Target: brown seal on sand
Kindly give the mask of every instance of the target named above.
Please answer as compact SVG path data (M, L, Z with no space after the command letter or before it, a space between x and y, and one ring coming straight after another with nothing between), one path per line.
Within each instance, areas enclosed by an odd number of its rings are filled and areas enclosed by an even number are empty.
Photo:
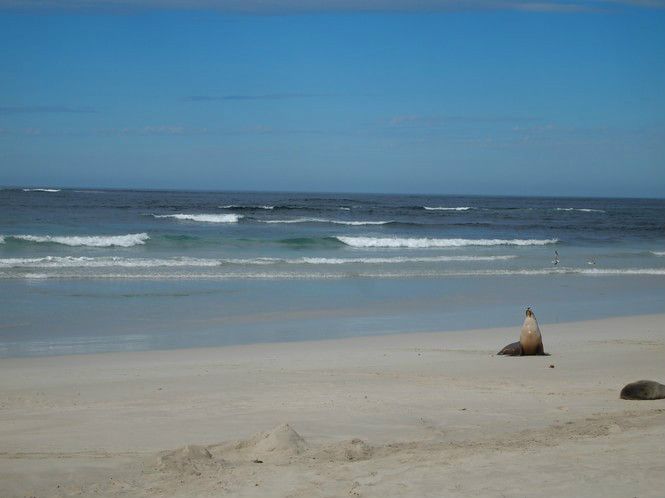
M659 383L654 381L646 380L640 380L626 385L621 391L620 396L621 399L632 400L646 400L665 399L665 385Z
M530 307L526 311L526 317L521 329L520 341L508 345L498 352L499 355L519 356L528 355L545 355L540 330L535 316Z

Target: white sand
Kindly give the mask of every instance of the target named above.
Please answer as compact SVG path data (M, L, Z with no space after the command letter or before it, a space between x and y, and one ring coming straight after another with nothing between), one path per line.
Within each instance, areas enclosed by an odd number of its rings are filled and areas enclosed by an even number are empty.
M519 337L520 317L512 329L398 335L343 340L168 351L0 360L0 496L145 496L280 496L306 497L371 496L547 496L663 496L665 492L665 401L624 401L617 396L623 384L643 378L665 382L665 314L541 326L548 357L497 357L493 353Z

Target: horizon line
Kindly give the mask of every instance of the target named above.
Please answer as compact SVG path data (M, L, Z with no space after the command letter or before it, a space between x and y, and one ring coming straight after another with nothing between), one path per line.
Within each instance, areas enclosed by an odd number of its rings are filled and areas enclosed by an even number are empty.
M661 197L627 195L623 196L593 195L557 195L553 194L541 195L495 194L445 193L421 192L417 193L395 192L336 191L316 190L283 190L223 189L148 187L113 187L91 186L23 185L4 185L0 185L0 191L7 190L36 189L81 190L123 191L146 192L178 192L201 193L282 194L317 194L338 195L409 196L476 197L523 198L548 198L571 199L614 199L665 200L665 194Z

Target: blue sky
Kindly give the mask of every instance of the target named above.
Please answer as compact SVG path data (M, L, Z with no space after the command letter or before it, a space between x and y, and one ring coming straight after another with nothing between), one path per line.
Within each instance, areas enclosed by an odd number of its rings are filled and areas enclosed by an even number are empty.
M0 184L9 185L259 190L625 196L665 196L665 15L662 2L551 2L435 1L315 2L277 0L271 3L216 0L138 0L129 6L104 0L73 2L0 0Z

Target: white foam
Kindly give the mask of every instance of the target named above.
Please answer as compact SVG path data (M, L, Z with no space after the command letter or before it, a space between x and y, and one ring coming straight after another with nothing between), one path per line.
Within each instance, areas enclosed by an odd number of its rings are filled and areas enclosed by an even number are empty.
M191 258L186 257L157 259L158 258L133 258L111 257L77 257L67 256L61 257L51 256L40 258L12 258L0 259L0 268L100 268L113 267L136 268L169 267L186 267L193 266L206 267L219 266L221 261L213 259Z
M465 211L474 209L476 208L466 206L458 207L436 207L424 206L422 207L426 210L433 211Z
M527 269L507 269L485 270L450 272L441 275L444 276L528 276L561 275L607 276L611 276L650 275L654 276L665 275L665 268L661 269L657 268L638 268L616 269L609 268L605 269L571 268L561 268Z
M109 268L113 267L128 268L183 267L214 267L226 264L239 265L305 264L310 265L378 264L387 264L441 262L473 262L515 259L515 255L498 255L496 256L450 256L416 257L340 258L307 257L287 259L275 258L239 258L217 259L183 257L165 258L144 258L49 256L38 258L8 258L0 259L0 268Z
M47 192L51 193L60 192L61 190L62 189L57 189L39 188L31 188L27 189L21 189L25 192Z
M24 235L14 235L6 237L30 242L43 243L55 243L70 246L109 247L113 246L124 247L129 247L137 245L142 245L150 238L147 233L138 233L136 234L130 234L115 236L108 235L96 236L54 236L48 235L44 236Z
M306 257L291 261L298 263L330 265L361 263L364 264L389 264L408 263L431 262L473 262L488 261L507 260L517 257L513 255L501 255L499 256L445 256L423 257L404 257L348 258L324 258Z
M140 273L67 273L61 272L49 274L42 273L14 274L0 272L0 278L91 278L157 280L189 280L264 279L269 280L292 279L315 279L376 278L431 278L464 277L530 276L575 275L592 277L641 275L646 276L665 276L665 269L653 268L609 269L562 268L558 269L487 270L451 271L362 272L301 272L297 271L283 272L249 272L245 271L227 272L194 273L190 272Z
M598 209L582 208L578 208L568 207L564 208L558 207L554 209L557 211L571 211L588 212L592 212L605 213L606 211Z
M1 235L0 236L0 244L6 243L5 242L5 237Z
M444 239L422 238L385 238L363 237L337 236L337 239L343 243L352 247L365 248L425 248L448 247L483 246L496 246L503 245L526 246L553 244L557 243L559 239L466 239L456 238Z
M191 214L177 213L179 214L157 215L152 215L156 218L171 218L183 221L192 221L210 223L235 223L244 216L236 214Z
M224 209L254 209L273 210L275 206L269 205L252 205L248 206L238 205L222 205L224 206L219 206L219 208Z
M658 256L665 256L665 251L651 251L653 255Z
M593 269L580 269L578 273L586 275L665 275L665 268L640 268L618 269L601 269L595 268Z
M386 273L361 273L357 276L368 277L400 278L415 277L483 277L506 276L538 276L561 275L602 276L627 276L636 275L659 276L665 276L665 268L639 268L617 269L556 268L548 268L546 269L503 269L456 271L437 271Z
M358 221L336 220L320 218L294 218L296 219L276 220L262 220L263 222L273 224L283 224L306 223L323 223L345 225L355 226L372 225L383 225L391 223L393 221Z
M356 221L334 220L323 220L323 222L334 224L347 225L353 226L374 225L383 225L393 223L393 220L385 221Z
M348 207L340 207L337 209L342 210L349 211L352 209Z

